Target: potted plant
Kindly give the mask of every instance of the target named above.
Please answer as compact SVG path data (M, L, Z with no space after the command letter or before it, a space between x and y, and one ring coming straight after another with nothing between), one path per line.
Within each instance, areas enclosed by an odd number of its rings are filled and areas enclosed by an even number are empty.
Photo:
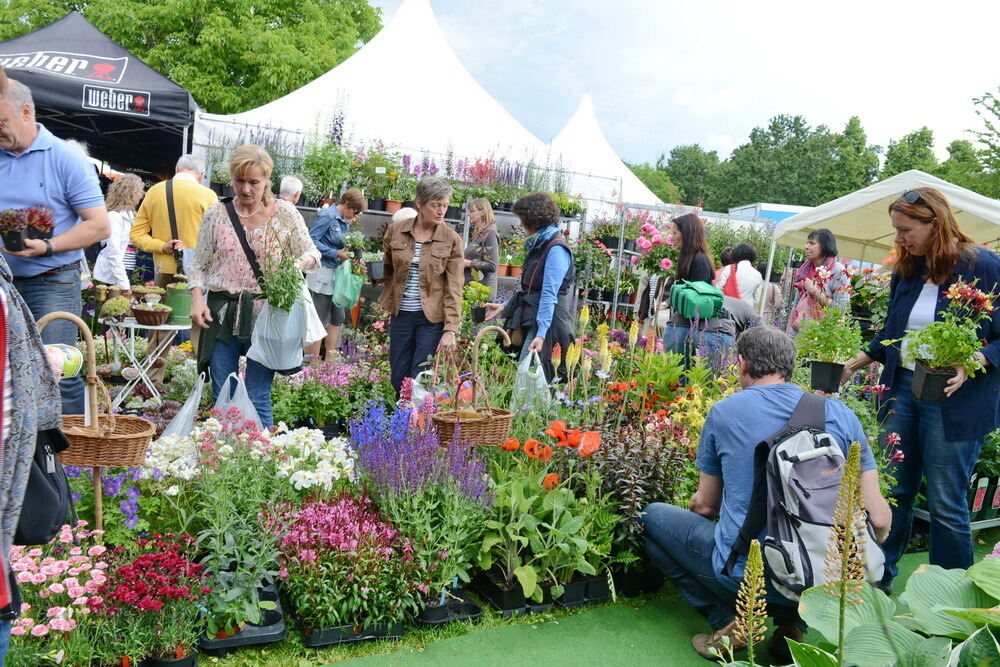
M116 296L106 300L103 304L101 310L101 318L112 321L123 321L131 307L131 302L126 297L120 296Z
M52 238L55 223L54 212L50 208L43 206L38 206L25 209L27 229L27 237L33 239L48 239Z
M591 229L591 233L600 240L606 248L614 250L618 248L620 228L616 220L603 218L595 221Z
M366 246L366 239L363 233L359 231L351 231L343 235L343 242L345 250L353 254L355 260L360 259Z
M166 291L164 288L158 287L154 282L149 282L145 284L133 286L131 290L133 294L142 299L147 304L151 305L159 302Z
M352 399L348 389L353 370L350 365L337 362L325 362L306 367L296 375L275 379L273 395L273 408L276 421L304 425L319 429L332 436L340 433L352 407Z
M0 236L6 249L12 251L20 251L26 249L23 242L27 235L27 215L23 209L5 209L0 211Z
M971 285L959 280L949 287L945 296L949 303L940 320L931 323L916 332L911 332L902 338L886 342L886 344L901 342L903 361L915 364L912 387L913 393L919 400L932 401L945 401L944 389L948 380L957 374L956 367L963 366L970 377L983 370L973 355L981 349L980 323L990 318L994 308L992 302L995 295L985 293Z
M1000 514L1000 429L992 432L986 436L975 469L981 478L987 478L989 482L989 487L986 494L981 511L973 518L977 520L991 519Z
M172 310L168 305L157 303L134 304L131 309L133 315L138 323L148 326L159 326L165 324L170 316Z
M822 311L817 318L808 318L803 322L796 339L799 358L811 362L811 386L813 390L831 393L839 391L844 364L856 355L862 344L860 329L857 323L848 312L830 305Z
M375 638L399 637L402 633L401 620L419 609L421 589L428 587L410 542L380 516L369 498L345 492L329 499L315 497L299 503L273 503L266 512L265 528L280 546L279 565L284 590L295 610L307 646L315 647Z
M302 178L304 185L305 195L310 199L335 199L340 192L344 182L348 179L351 159L346 150L338 144L325 138L319 138L311 143L307 150L302 162Z
M485 304L489 301L490 295L490 289L486 286L476 281L472 281L463 288L463 300L464 306L470 310L473 323L481 323L485 321L486 311L487 310Z

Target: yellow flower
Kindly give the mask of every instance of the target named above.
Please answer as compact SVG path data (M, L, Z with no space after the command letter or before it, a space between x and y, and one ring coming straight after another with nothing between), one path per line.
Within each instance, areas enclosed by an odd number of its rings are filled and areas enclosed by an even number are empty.
M582 352L582 343L578 341L575 341L569 345L565 357L565 363L567 367L568 375L572 375L573 371L578 363Z
M589 379L592 369L592 361L590 356L584 356L580 364L581 368L581 373L584 379Z
M589 323L590 315L589 305L585 305L581 310L579 316L579 328L582 335L585 332Z
M599 360L602 370L606 373L610 373L611 363L611 355L609 350L605 347L599 355Z
M628 336L628 343L630 348L634 347L638 338L638 321L636 318L632 323L629 329Z

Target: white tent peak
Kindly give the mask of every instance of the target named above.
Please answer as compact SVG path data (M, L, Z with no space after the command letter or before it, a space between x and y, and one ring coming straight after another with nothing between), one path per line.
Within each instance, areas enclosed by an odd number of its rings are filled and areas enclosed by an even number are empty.
M345 138L354 144L379 138L405 152L427 151L441 154L451 144L456 155L466 157L492 155L521 161L544 153L544 144L528 131L487 92L464 67L450 46L434 15L429 0L405 0L380 32L369 42L342 63L297 90L251 111L229 115L199 114L196 144L210 145L209 134L227 133L231 136L240 132L240 128L277 128L302 135L326 132L339 105L345 114Z
M932 187L942 192L948 200L963 231L978 243L992 243L1000 239L1000 202L919 170L909 170L781 221L774 229L773 240L784 245L795 246L803 244L811 231L821 228L829 228L837 239L838 249L841 256L867 261L881 261L884 251L893 248L895 234L889 219L888 206L906 190L921 187Z
M571 192L583 192L587 197L603 199L608 202L620 201L641 204L658 204L662 203L632 172L622 161L607 139L595 114L593 100L590 94L584 94L570 119L550 144L551 155L561 160L562 166L574 172L570 186Z

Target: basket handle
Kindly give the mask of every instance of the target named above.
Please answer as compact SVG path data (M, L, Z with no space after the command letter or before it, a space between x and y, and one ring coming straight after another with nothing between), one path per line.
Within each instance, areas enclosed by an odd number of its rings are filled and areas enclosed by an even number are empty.
M98 398L98 384L102 388L110 406L110 396L96 374L96 354L93 336L89 328L81 318L71 313L62 311L57 311L45 315L37 321L37 326L40 333L46 325L53 321L61 319L69 321L77 326L83 336L86 346L86 361L87 365L86 386L90 403L92 407L90 423L85 422L84 426L94 433L98 432L99 421L98 416L99 407Z
M477 386L481 386L481 382L478 379L478 373L479 353L482 340L486 333L492 331L500 334L505 344L509 346L511 343L509 335L503 328L493 325L488 325L480 329L474 341L473 345L472 384L472 403L474 408L476 404L477 394ZM490 405L486 396L485 388L483 387L484 400L488 409L492 410Z

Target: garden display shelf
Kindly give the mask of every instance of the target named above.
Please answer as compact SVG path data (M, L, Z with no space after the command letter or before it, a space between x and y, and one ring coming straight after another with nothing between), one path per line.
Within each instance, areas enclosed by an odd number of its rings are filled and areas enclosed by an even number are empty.
M287 634L286 625L276 584L270 584L260 589L260 600L274 602L276 606L274 610L262 610L262 623L258 625L248 625L239 632L223 639L215 639L202 635L199 640L199 646L202 651L213 657L223 657L240 648L269 644L282 641Z
M470 601L460 588L449 593L454 597L442 605L428 606L418 615L416 620L418 624L430 626L443 624L454 621L468 621L475 620L482 616L483 610L479 605Z
M972 530L978 530L1000 526L1000 517L994 517L996 518L973 521L969 524ZM929 523L930 519L929 513L927 509L918 507L914 507L913 512L915 517Z

